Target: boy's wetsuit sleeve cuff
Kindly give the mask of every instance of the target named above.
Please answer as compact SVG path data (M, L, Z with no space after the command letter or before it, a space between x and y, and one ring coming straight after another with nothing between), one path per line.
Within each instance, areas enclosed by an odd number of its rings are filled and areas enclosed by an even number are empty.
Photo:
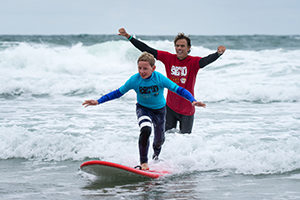
M116 90L111 92L103 96L99 99L97 100L99 104L103 103L107 101L108 101L121 97L123 95L120 91L119 89Z
M196 101L196 100L191 93L187 90L179 86L177 90L176 89L176 93L190 101L192 104L192 102Z

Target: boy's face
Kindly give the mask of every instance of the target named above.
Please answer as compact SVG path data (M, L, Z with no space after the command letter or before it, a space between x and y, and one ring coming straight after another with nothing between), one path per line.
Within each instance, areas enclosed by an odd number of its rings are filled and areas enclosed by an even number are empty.
M155 66L151 67L152 66L148 63L150 62L144 61L139 61L138 64L138 71L140 75L143 79L146 79L150 77L155 69Z

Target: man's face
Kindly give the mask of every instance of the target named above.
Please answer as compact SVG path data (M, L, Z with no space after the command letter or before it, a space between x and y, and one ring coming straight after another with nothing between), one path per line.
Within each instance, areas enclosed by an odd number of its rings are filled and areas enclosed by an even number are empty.
M175 49L177 57L177 58L181 60L187 57L188 53L190 49L190 47L188 47L187 42L185 39L180 39L176 41L175 45Z

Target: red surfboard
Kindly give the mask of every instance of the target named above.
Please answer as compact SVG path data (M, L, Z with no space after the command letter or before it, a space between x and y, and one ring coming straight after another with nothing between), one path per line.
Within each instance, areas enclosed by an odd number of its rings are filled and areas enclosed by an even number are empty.
M147 170L143 170L137 169L119 164L105 161L95 160L91 160L93 161L88 161L81 164L80 169L85 172L89 173L102 178L119 179L125 178L126 179L143 178L154 179L158 178L167 174L169 174L169 172L165 171Z

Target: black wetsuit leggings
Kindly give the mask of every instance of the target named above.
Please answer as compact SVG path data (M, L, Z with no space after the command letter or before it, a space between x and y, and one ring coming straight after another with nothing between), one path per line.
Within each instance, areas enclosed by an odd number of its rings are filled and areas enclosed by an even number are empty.
M166 105L167 110L166 117L166 124L165 129L166 131L171 129L176 128L178 120L179 122L180 133L186 133L190 134L192 130L194 118L194 115L190 116L184 115L177 113L167 106Z
M139 143L140 163L147 163L148 161L149 138L152 130L152 126L153 124L154 132L154 136L153 145L154 155L152 156L157 156L161 153L161 148L165 140L165 134L164 136L165 128L165 123L166 107L164 107L160 109L153 109L147 108L138 104L136 106L136 112L140 129Z

